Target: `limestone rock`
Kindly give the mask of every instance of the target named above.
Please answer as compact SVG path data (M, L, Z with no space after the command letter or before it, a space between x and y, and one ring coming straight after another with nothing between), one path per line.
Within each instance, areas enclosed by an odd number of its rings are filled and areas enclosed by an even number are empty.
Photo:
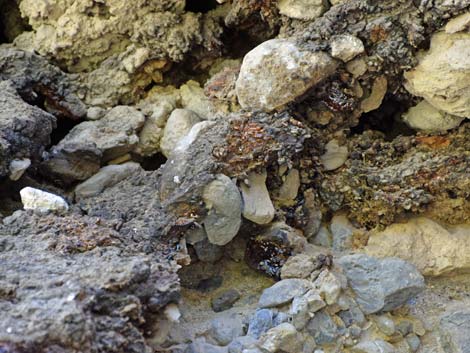
M219 312L224 311L230 309L237 300L240 299L240 293L235 289L231 289L229 290L224 292L219 295L211 300L211 306L214 311L215 312Z
M315 268L317 264L316 263L313 257L306 254L297 254L299 255L292 256L286 261L281 270L281 279L292 278L307 278Z
M280 351L288 353L297 353L302 351L303 343L303 337L296 329L292 324L288 323L283 323L266 332L260 339L259 343L259 347L263 350L271 353L280 352Z
M272 286L264 290L259 300L258 306L262 308L274 307L283 304L290 302L294 297L302 295L308 291L312 286L310 281L302 279L285 279L278 282Z
M236 83L236 91L241 107L270 111L292 101L300 96L310 88L329 76L337 69L337 62L324 52L312 52L299 48L295 41L287 39L272 39L261 44L250 52L244 57L239 76Z
M415 106L409 109L403 116L403 120L413 129L432 132L441 131L445 131L457 127L464 119L464 118L448 114L442 111L440 111L426 101L424 100Z
M31 161L28 157L24 159L16 159L11 161L9 167L10 174L9 176L10 180L16 181L19 180L26 170L30 167L31 163Z
M95 196L102 192L106 188L114 185L141 169L140 164L133 162L128 162L120 165L109 165L101 168L99 172L84 182L79 184L75 189L75 194L77 198L82 198Z
M423 290L425 286L423 278L414 266L400 259L394 258L377 259L363 254L354 254L345 256L337 260L337 264L342 267L350 285L356 295L356 300L364 313L369 314L381 311L389 311L397 308L404 304Z
M379 257L399 257L414 264L423 275L428 276L437 276L447 274L462 272L467 272L470 268L470 225L463 225L446 228L431 220L423 217L419 217L402 224L399 223L393 224L380 232L374 232L370 235L368 244L364 251L368 254Z
M338 141L334 139L330 141L325 145L326 152L320 157L325 170L329 171L337 169L342 166L348 157L348 148L345 146L339 146Z
M318 289L318 292L328 305L331 305L337 302L338 299L341 292L341 283L339 279L330 271L327 269L322 271L318 277L313 283L314 287Z
M371 89L371 91L368 97L362 100L360 106L362 111L366 113L373 110L379 108L387 91L388 82L385 76L380 76L375 79Z
M220 246L213 244L206 238L199 242L196 242L193 246L197 256L199 260L205 262L214 263L221 259L223 255L223 250Z
M326 9L324 1L320 0L280 0L277 5L280 13L291 18L303 20L311 20L315 18L320 17Z
M368 341L362 342L356 345L352 348L352 352L355 353L397 353L397 351L390 343L380 340L375 340L373 341Z
M163 133L160 144L160 149L163 154L167 157L170 155L178 143L182 138L188 134L191 129L196 123L201 122L197 114L189 110L183 109L175 109L169 117L165 127Z
M470 59L470 33L458 33L450 34L443 32L438 32L432 36L430 49L424 55L417 66L412 70L404 74L406 79L405 86L408 91L415 95L422 97L429 103L439 110L443 111L449 114L464 118L470 117Z
M205 187L203 193L203 199L209 212L203 222L209 242L216 245L224 245L230 242L236 236L241 224L241 215L242 201L237 186L226 176L220 173L217 178Z
M339 35L333 37L331 44L331 53L332 57L342 60L343 62L347 62L353 59L358 55L363 53L365 49L363 44L361 40L354 36L347 34Z
M64 213L68 211L68 205L66 201L61 197L41 190L28 187L24 187L20 192L22 202L25 210L32 210L41 214L46 214L50 212L60 213Z
M266 170L262 173L249 173L248 180L249 185L242 183L240 187L242 192L243 202L243 216L247 219L258 224L269 224L273 219L275 214L275 210L265 183L267 176Z
M467 12L453 18L446 24L445 28L445 32L449 34L451 34L459 32L469 28L470 26L470 12Z

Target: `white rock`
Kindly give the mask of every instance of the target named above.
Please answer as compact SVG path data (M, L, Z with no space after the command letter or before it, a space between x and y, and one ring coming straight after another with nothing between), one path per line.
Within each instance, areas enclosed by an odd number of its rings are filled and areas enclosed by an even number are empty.
M347 34L339 35L333 37L331 44L331 55L335 58L342 60L343 62L347 62L351 60L357 56L365 51L364 45L360 39L354 36Z
M167 157L172 153L179 141L187 135L191 129L196 123L200 122L199 116L195 113L189 110L185 109L175 109L171 114L164 129L160 144L160 149L163 154Z
M328 305L331 305L337 302L338 299L341 292L341 283L337 277L334 274L328 270L323 270L313 284L317 288L319 293Z
M22 160L16 159L11 161L9 167L10 174L9 175L10 180L16 181L19 180L26 170L30 167L31 163L31 159L25 158L27 159L20 159Z
M54 194L50 193L37 189L29 187L24 187L20 192L21 199L25 210L33 210L39 213L44 214L51 212L64 213L68 211L68 205L66 201L61 197Z
M326 9L325 5L323 0L279 0L278 5L277 5L280 13L291 18L299 19L304 20L311 20L315 18L320 17Z
M443 32L438 32L432 36L430 49L421 57L418 65L412 70L405 73L406 82L405 86L408 91L413 94L424 98L425 100L436 108L449 114L465 118L470 118L470 33L463 32L451 34Z
M177 305L173 303L169 304L164 308L164 313L167 319L171 322L178 322L181 316L181 313Z
M208 214L203 221L209 242L216 245L224 245L230 242L236 236L241 224L241 213L242 201L237 186L226 176L220 173L217 178L205 187L203 193L203 200L208 210Z
M334 170L342 166L347 159L348 155L348 150L347 146L339 146L338 140L331 140L325 145L326 151L320 158L325 170L329 171Z
M403 120L412 128L418 130L434 132L437 131L446 131L455 128L464 120L464 118L448 114L439 110L424 100L412 108L411 108L402 116Z
M453 18L446 24L445 28L445 32L451 34L459 32L470 28L470 12L467 12Z
M292 101L303 94L310 88L335 72L338 62L330 57L327 53L310 51L300 48L294 39L272 39L261 44L245 55L236 84L236 91L240 105L244 108L257 109L271 111Z
M243 216L247 219L258 224L269 224L273 219L275 214L275 210L265 183L267 176L266 170L261 173L255 173L253 172L249 174L248 179L249 186L244 183L241 184L241 188L243 200Z

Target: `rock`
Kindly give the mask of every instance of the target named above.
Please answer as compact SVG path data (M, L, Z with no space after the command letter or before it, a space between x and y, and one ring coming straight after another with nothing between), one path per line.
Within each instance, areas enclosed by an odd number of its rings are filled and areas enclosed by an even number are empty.
M230 315L225 315L215 318L211 323L210 335L217 343L223 346L228 345L234 338L244 335L243 328L243 323L241 317L235 314Z
M366 319L363 313L356 303L354 306L347 310L341 311L337 314L342 320L347 327L349 327L352 325L357 325L362 326L366 321Z
M300 185L300 175L298 169L291 169L285 178L284 182L279 190L277 197L276 196L277 201L287 205L292 204L297 196Z
M32 210L41 214L46 214L50 212L60 213L64 213L68 211L68 205L66 201L61 197L41 190L28 187L24 187L20 192L22 202L25 210Z
M322 214L320 205L314 192L312 188L305 190L303 194L304 196L303 212L304 212L307 218L307 222L303 228L304 236L308 239L310 239L316 235L320 229L322 220Z
M341 292L341 283L337 277L333 273L327 269L324 269L320 274L314 282L313 284L315 288L317 288L319 293L328 305L331 305L337 302L338 299Z
M211 114L210 107L211 107L211 103L204 93L204 89L200 87L199 83L195 81L191 80L180 87L181 105L186 109L192 111L198 115L201 119L205 120L210 118Z
M366 61L363 56L350 61L346 64L346 68L348 72L349 72L356 78L360 77L361 76L367 72L368 67Z
M307 300L303 295L299 297L295 297L292 302L289 312L292 318L292 323L297 330L302 330L310 319L309 304Z
M234 339L228 346L228 353L241 353L246 351L244 350L254 347L257 341L257 339L249 335L245 336L242 336ZM257 352L260 353L262 352Z
M181 313L177 305L173 303L166 305L165 308L164 307L163 312L167 319L171 322L179 322L179 320L181 317Z
M266 170L262 173L250 173L248 177L248 185L242 183L240 187L242 192L243 202L243 216L247 219L258 224L269 224L273 219L275 214L275 210L265 183L267 176Z
M451 34L459 32L469 28L470 26L470 12L466 12L449 20L445 27L445 32L449 34Z
M197 256L200 261L211 263L214 263L221 259L223 255L223 250L220 246L210 243L207 238L199 242L196 242L193 246L195 250Z
M325 170L329 171L334 170L342 166L348 157L348 148L345 146L339 146L338 141L336 140L330 140L325 146L326 151L320 158Z
M332 235L328 228L324 226L321 226L321 227L311 242L316 245L324 247L332 247L333 244Z
M442 315L439 324L439 328L440 342L443 350L447 353L466 353L470 352L470 338L469 334L470 330L470 310L466 306L448 311Z
M393 224L382 231L371 233L365 252L370 255L380 257L399 257L414 264L421 273L426 276L438 276L451 273L466 272L470 269L470 238L469 240L470 229L470 225L463 225L446 228L427 218L421 217L410 219L407 223L399 223Z
M23 101L16 91L13 85L10 81L0 81L0 160L0 178L4 176L11 175L15 178L20 176L22 167L24 168L24 162L19 162L28 159L34 164L39 161L45 148L50 142L50 135L56 123L56 118L52 115L34 106L29 105ZM2 73L5 68L2 64L2 57L0 54L0 65L2 68Z
M354 234L360 230L355 228L344 214L338 214L333 217L331 221L330 228L332 239L332 246L334 250L341 251L352 249L353 247Z
M309 334L313 337L318 345L322 345L332 343L336 340L339 335L338 327L330 315L326 311L322 310L322 311L317 312L307 325L306 329Z
M380 315L375 318L375 321L379 330L388 336L392 336L395 332L395 326L394 322L392 318L386 315Z
M417 335L413 334L412 334L405 336L406 341L412 352L417 352L421 344L421 340L420 339Z
M209 242L213 244L222 246L230 242L236 236L241 224L241 218L242 200L237 187L226 175L219 174L214 181L210 182L204 189L203 194L203 200L208 210L208 214L203 221Z
M418 65L412 70L405 73L405 86L408 91L413 94L422 97L437 109L452 115L464 118L470 117L470 62L468 58L470 55L470 33L456 33L450 34L443 32L437 32L431 38L431 43L430 48L420 60Z
M106 109L99 107L95 107L93 106L87 109L86 118L89 120L98 120L102 118L106 113Z
M385 76L380 76L375 79L371 89L371 91L368 97L362 100L360 106L362 111L365 113L379 108L387 91L387 87L388 83Z
M193 245L197 243L202 241L207 238L207 235L203 227L195 227L187 230L185 234L186 242L191 245Z
M196 123L200 122L199 116L195 113L189 110L183 109L175 109L169 117L164 129L160 144L160 149L163 154L167 157L170 155L178 143L182 138L188 134L191 129Z
M355 293L357 302L365 314L370 314L382 311L389 311L397 308L404 304L419 293L425 288L424 279L414 266L400 259L394 258L377 259L363 254L356 254L342 257L335 262L342 268L348 280L349 284Z
M266 332L274 326L273 317L273 312L268 309L258 309L252 316L249 321L249 325L247 334L256 338L257 339Z
M215 312L219 312L224 311L230 309L237 300L240 299L240 293L235 289L230 289L213 298L211 302L211 306L214 311Z
M347 62L353 59L358 55L363 53L365 50L364 46L361 40L354 36L347 34L341 34L333 37L331 44L331 56L338 59L342 60L343 62Z
M270 111L290 102L299 97L309 89L332 74L337 68L337 62L324 52L313 52L300 48L293 39L271 39L261 44L245 55L236 84L236 91L241 107Z
M204 338L196 338L188 347L188 349L184 350L184 353L228 353L228 348L226 347L222 347L215 345L206 342Z
M397 352L394 347L390 344L384 341L380 340L376 340L372 341L368 341L362 342L356 345L352 348L352 353L397 353Z
M279 352L280 351L288 353L297 353L302 351L304 340L302 336L291 323L283 323L266 332L259 340L259 347L264 351L271 353Z
M31 166L31 161L28 157L24 159L16 159L11 161L9 167L10 174L9 176L10 180L15 181L19 180L27 169Z
M75 196L79 199L98 195L106 188L114 185L140 170L141 170L140 164L133 162L128 162L120 165L111 165L101 168L99 172L79 185L75 189Z
M280 13L291 18L303 20L311 20L315 18L320 17L326 9L324 2L321 0L280 0L277 5Z
M281 279L292 278L305 278L309 277L312 271L316 268L317 264L314 258L306 254L300 254L293 256L289 257L283 266L281 270Z
M312 286L310 281L302 279L285 279L278 282L272 286L264 290L259 300L258 306L262 308L273 307L288 303L296 296L300 296L307 292Z
M306 300L308 304L310 313L314 313L323 308L327 305L326 304L321 297L317 289L313 289L311 290L310 290L302 297L306 299Z
M448 114L444 112L440 111L424 100L415 106L410 108L407 112L403 114L402 119L407 125L416 130L433 132L446 131L454 128L460 125L464 118Z

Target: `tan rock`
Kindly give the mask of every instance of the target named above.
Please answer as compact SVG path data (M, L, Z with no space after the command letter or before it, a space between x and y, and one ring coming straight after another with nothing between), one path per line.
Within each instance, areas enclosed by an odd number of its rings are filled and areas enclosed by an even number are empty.
M265 183L267 176L266 170L262 173L251 173L248 177L248 186L244 183L241 184L241 188L243 200L243 216L247 219L258 224L269 224L273 219L275 214L275 210Z
M428 276L436 276L454 273L466 272L470 271L470 224L457 226L450 228L445 228L432 220L422 217L415 218L406 223L400 224L394 224L388 227L383 232L376 232L370 235L369 241L365 251L368 254L379 257L399 257L414 264L423 275Z
M304 20L311 20L321 16L323 12L327 9L323 0L280 0L278 3L278 8L280 13L291 18L299 19Z
M470 12L467 12L455 17L448 22L445 27L445 32L451 34L456 33L462 31L466 29L468 30L470 26Z
M372 87L370 95L361 102L361 110L366 113L373 110L379 108L387 91L387 80L384 76L380 76L375 79Z
M446 131L455 128L461 123L464 118L448 114L437 109L426 101L422 101L415 106L409 109L402 117L405 122L413 129L427 131Z

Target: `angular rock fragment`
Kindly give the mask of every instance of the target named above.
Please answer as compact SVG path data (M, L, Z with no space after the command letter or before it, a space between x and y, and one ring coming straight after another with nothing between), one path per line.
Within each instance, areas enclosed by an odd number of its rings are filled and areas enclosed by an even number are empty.
M283 323L266 332L260 339L258 344L262 350L268 352L273 353L282 351L288 353L294 353L301 352L303 346L304 340L302 336L291 323Z
M449 130L458 126L464 119L464 118L448 114L437 109L426 101L424 100L411 108L403 115L403 119L411 128L422 131L436 132Z
M470 346L470 338L468 333L470 332L470 312L467 307L463 307L450 310L442 315L439 325L440 343L443 350L450 353L468 353Z
M10 174L9 176L10 180L16 181L21 178L25 171L29 168L31 164L31 160L28 158L24 158L26 159L16 159L12 161L11 162L9 168Z
M391 344L382 340L375 340L373 341L368 341L362 342L356 345L352 348L352 352L355 353L396 353L397 351Z
M365 50L364 46L361 40L354 36L347 34L342 35L334 36L331 43L331 53L332 57L342 60L343 62L347 62L353 59L358 55L363 53Z
M170 115L164 129L160 144L160 149L163 154L167 157L170 155L178 143L182 138L188 134L191 129L196 123L200 122L199 116L195 113L189 110L183 109L175 109Z
M67 212L69 207L66 201L62 197L37 189L27 187L20 190L21 199L25 210L32 210L37 212L41 214L46 214L50 212L63 213Z
M274 307L290 302L294 297L302 295L312 288L312 285L310 281L302 279L285 279L278 282L271 287L264 290L259 300L258 306L262 308Z
M389 311L400 307L423 290L425 286L423 278L414 266L400 259L394 258L378 259L362 254L346 255L336 261L342 267L350 285L356 295L356 300L364 313L369 314L382 311Z
M292 18L304 20L311 20L320 16L326 9L325 3L321 0L280 0L277 5L281 14Z
M310 88L329 76L337 69L337 62L324 52L311 52L300 48L295 41L287 39L272 39L261 44L250 52L244 57L239 76L236 83L236 91L241 107L250 109L271 111L298 98Z
M347 159L348 155L348 148L345 146L339 146L338 141L334 139L330 141L325 145L326 152L320 157L325 170L329 171L334 170L342 166Z
M216 245L224 245L230 242L236 236L241 224L241 211L242 203L240 194L237 187L227 176L220 174L217 178L205 187L203 193L203 199L208 210L208 214L203 221L209 242Z
M275 214L275 210L266 186L267 173L265 171L261 173L250 173L247 179L249 185L242 183L240 187L242 192L243 202L243 216L247 219L258 224L269 224L273 219Z

